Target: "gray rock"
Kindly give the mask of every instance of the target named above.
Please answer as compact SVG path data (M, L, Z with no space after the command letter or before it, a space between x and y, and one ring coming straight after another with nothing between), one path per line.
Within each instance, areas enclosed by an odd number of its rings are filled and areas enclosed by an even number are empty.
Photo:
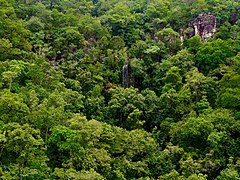
M216 17L214 15L208 14L200 14L193 22L193 26L195 31L195 35L199 35L202 39L204 41L206 41L213 36L216 32Z

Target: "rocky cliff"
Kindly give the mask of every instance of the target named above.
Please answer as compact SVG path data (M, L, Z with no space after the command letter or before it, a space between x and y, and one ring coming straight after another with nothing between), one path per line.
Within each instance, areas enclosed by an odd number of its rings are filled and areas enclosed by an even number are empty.
M214 35L216 31L216 17L214 15L208 14L200 14L193 22L193 26L195 31L195 35L199 35L202 39L203 41L207 41L207 39L208 39Z

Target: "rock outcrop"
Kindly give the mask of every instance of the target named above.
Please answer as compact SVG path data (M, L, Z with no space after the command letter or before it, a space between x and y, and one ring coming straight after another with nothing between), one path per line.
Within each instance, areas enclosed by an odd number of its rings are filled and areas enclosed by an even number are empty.
M202 39L204 41L206 41L216 33L216 17L214 15L208 14L200 14L193 22L193 26L195 31L195 35L199 35Z

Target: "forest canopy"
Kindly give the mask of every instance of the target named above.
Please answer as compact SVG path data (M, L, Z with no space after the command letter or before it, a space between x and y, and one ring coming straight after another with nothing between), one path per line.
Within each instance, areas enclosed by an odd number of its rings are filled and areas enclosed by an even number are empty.
M155 179L164 180L240 180L240 31L240 11L239 0L69 0L0 0L0 179L37 179L122 180L126 179L151 180Z

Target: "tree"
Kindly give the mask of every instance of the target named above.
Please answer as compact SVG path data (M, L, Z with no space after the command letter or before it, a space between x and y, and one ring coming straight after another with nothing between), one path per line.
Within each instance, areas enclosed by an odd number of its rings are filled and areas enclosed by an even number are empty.
M203 96L207 96L206 97L209 103L213 106L215 106L215 102L218 90L216 78L215 77L211 77L205 76L196 69L198 68L193 68L192 70L187 73L186 72L185 82L187 82L183 85L187 88L190 88L192 96L192 100L193 102L197 102L202 99Z
M110 91L111 95L111 98L108 104L107 122L128 129L134 129L140 127L144 124L145 121L141 119L140 118L142 114L142 108L144 100L144 98L142 94L138 93L138 90L132 87L124 89L122 88L111 89Z
M86 118L77 115L68 121L68 127L60 126L56 126L51 129L51 135L47 143L48 148L47 153L50 159L51 168L55 168L54 176L67 176L68 172L72 171L74 176L80 173L89 171L96 175L98 174L91 172L95 171L107 178L113 179L118 178L123 178L144 177L148 175L149 171L149 167L153 166L154 163L157 163L154 158L158 151L158 147L154 140L150 135L150 134L142 130L127 131L118 127L108 125L104 123L93 120L87 121ZM162 155L162 159L166 156Z
M1 153L0 158L2 163L1 166L2 171L0 176L3 178L13 178L22 179L27 178L32 179L41 178L45 179L49 178L49 169L47 165L48 159L45 154L46 147L45 149L44 143L40 136L40 132L30 127L28 124L20 125L17 123L8 123L1 128L3 132L1 134L4 138L4 143L1 149Z
M227 72L219 82L221 88L218 94L217 103L220 107L231 108L235 108L238 110L240 109L239 104L240 100L239 91L238 79L240 78L239 72L235 72L231 70ZM235 67L238 67L237 62Z
M220 39L217 39L217 40L210 42L205 43L196 54L196 61L198 64L199 70L206 75L208 74L210 70L213 70L218 67L222 64L227 64L227 58L235 56L237 54L239 47L240 49L239 43L238 41L228 40L229 41L224 41ZM234 45L234 48L230 48L233 47ZM232 44L236 43L235 44L235 45Z
M166 44L166 47L169 48L169 54L175 54L180 48L180 38L178 33L176 32L171 28L165 28L161 30L156 33L157 39L158 39Z
M8 90L5 90L0 93L1 100L0 105L0 111L1 115L0 119L4 122L6 123L15 122L22 123L20 124L26 123L26 119L25 118L29 113L29 109L25 103L20 95L12 93Z

